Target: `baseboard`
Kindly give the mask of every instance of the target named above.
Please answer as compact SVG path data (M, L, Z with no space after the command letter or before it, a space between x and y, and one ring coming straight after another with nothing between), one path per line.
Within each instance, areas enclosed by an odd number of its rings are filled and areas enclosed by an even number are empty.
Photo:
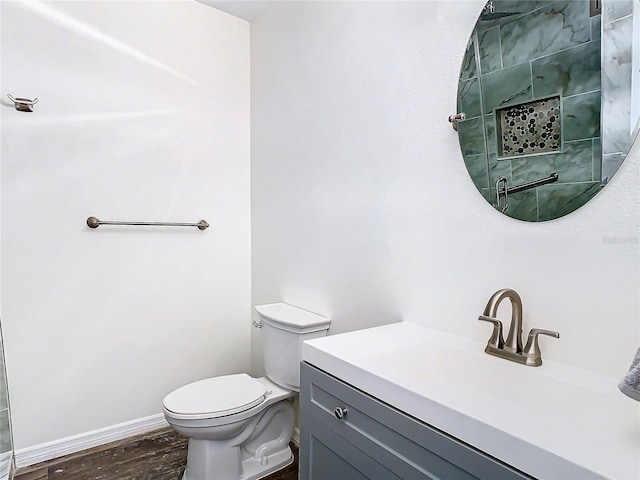
M295 445L299 447L300 443L300 431L298 427L294 427L294 428L291 440Z
M70 454L143 433L156 429L169 426L163 414L158 414L142 418L68 437L15 451L15 461L17 469Z

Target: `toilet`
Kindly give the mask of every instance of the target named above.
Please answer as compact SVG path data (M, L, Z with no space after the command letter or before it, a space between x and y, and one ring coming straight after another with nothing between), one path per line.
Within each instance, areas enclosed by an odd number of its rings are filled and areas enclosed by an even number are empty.
M289 446L295 422L293 399L300 387L299 368L301 347L304 340L325 336L330 324L329 319L283 303L255 306L262 321L256 325L262 329L264 378L253 378L245 373L209 378L185 385L170 393L163 399L163 412L168 423L177 431L189 439L186 469L182 480L256 480L274 472L293 462L293 455Z

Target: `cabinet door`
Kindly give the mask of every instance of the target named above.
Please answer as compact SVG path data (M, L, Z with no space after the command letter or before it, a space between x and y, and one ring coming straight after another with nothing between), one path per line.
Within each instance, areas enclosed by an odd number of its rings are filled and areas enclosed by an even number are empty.
M300 405L301 409L301 445L300 454L301 480L344 480L363 478L358 476L332 476L323 470L324 464L329 462L328 457L334 456L337 464L349 464L368 479L443 480L524 480L530 477L437 429L423 423L310 365L303 363L301 369ZM347 413L339 418L333 415L336 407L345 408ZM322 461L317 458L317 450L321 451Z
M304 415L301 419L301 438L299 468L299 480L403 480L382 465L328 428L313 417Z

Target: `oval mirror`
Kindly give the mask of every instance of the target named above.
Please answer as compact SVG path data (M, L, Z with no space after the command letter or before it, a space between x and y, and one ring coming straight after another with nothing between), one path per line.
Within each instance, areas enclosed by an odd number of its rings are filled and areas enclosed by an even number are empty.
M565 1L535 0L489 0L483 9L471 35L462 64L457 97L457 114L449 119L457 130L462 154L473 183L486 200L497 210L513 218L526 221L545 221L563 216L582 206L604 187L619 168L630 149L638 130L640 107L640 0L569 0Z

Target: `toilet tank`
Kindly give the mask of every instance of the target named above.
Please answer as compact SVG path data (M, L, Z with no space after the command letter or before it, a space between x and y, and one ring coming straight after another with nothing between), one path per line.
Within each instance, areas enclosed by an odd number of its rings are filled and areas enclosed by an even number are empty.
M330 319L284 303L275 303L255 307L261 317L262 328L263 364L267 377L279 385L290 390L298 391L300 386L299 369L301 358L302 341L325 336L330 325Z

